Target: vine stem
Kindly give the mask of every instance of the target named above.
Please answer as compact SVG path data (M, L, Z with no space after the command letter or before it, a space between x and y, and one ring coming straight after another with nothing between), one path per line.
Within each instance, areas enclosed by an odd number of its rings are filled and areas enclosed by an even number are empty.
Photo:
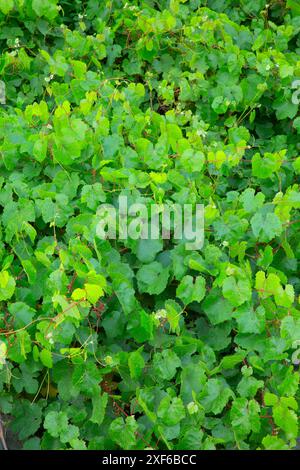
M4 450L8 450L8 449L5 438L4 427L0 416L0 441L2 445Z
M120 412L126 416L124 417L128 417L130 416L113 398L113 404L118 410ZM135 434L138 437L149 447L151 447L151 446L144 438L140 433L136 431ZM153 449L156 450L158 449Z

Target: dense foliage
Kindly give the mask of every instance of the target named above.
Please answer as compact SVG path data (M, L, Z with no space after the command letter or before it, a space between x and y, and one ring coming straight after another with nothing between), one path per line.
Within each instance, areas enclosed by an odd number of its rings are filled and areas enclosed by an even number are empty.
M300 75L300 9L298 0L160 0L87 0L0 0L0 79L6 87L6 103L0 104L0 238L0 406L2 422L18 437L24 449L282 449L294 448L298 434L299 394L298 350L300 342L299 273L300 245L299 139L300 115L293 83ZM118 195L127 195L132 202L157 203L201 203L205 205L205 243L202 250L187 251L183 240L102 240L96 237L97 209L102 202L115 203Z

